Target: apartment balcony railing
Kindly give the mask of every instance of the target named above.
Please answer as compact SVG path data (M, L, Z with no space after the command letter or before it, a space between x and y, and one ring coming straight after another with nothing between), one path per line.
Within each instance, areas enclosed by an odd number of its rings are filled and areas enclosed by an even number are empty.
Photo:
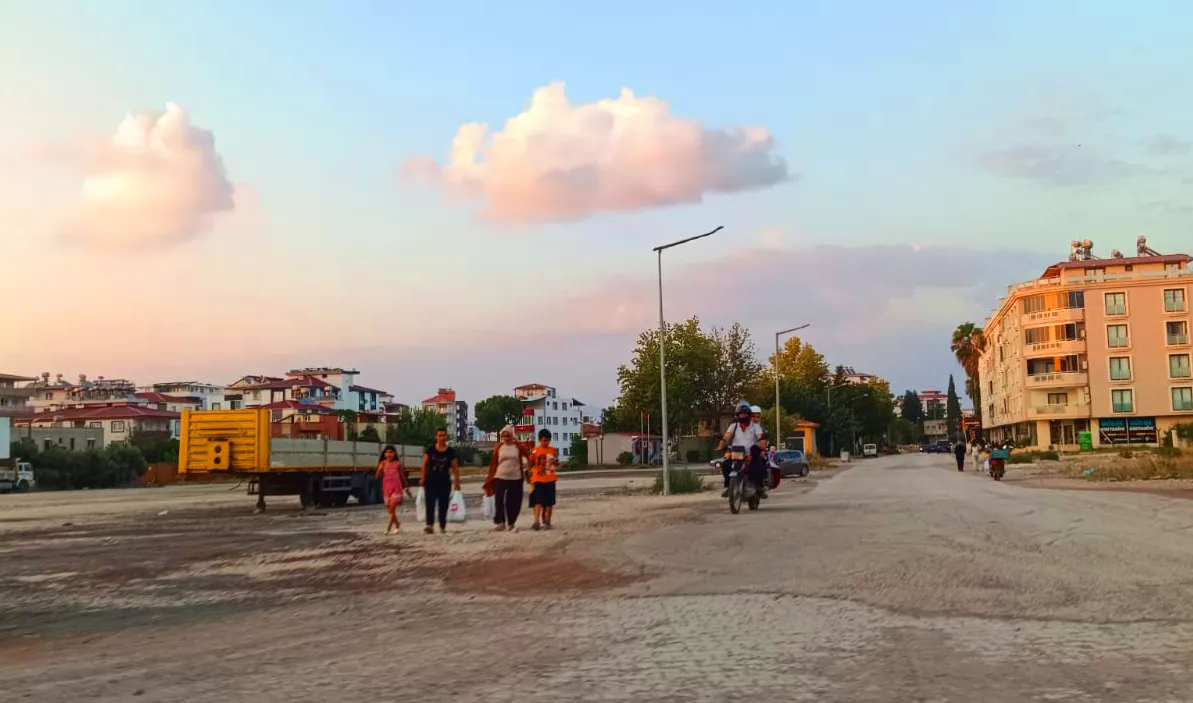
M1057 340L1024 345L1024 355L1028 357L1064 356L1084 353L1086 350L1085 339L1075 339L1073 340Z
M1090 413L1090 405L1083 403L1068 403L1066 404L1052 404L1040 405L1028 408L1027 414L1030 419L1059 419L1065 417L1087 417Z
M1088 374L1084 372L1054 372L1050 373L1045 373L1029 375L1027 379L1029 386L1035 388L1085 386L1088 382Z
M1072 307L1074 308L1058 308L1034 312L1024 313L1021 318L1021 323L1025 328L1058 323L1079 322L1085 319L1084 308Z
M1167 344L1170 346L1185 345L1189 345L1189 336L1186 334L1167 334Z

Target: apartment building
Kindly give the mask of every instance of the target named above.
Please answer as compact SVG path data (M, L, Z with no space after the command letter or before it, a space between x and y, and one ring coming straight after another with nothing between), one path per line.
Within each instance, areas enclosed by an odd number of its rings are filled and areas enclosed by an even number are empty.
M0 416L10 416L26 414L32 412L32 406L28 403L33 391L26 387L18 386L18 384L26 384L37 380L36 378L4 373L0 373Z
M1141 237L1135 257L1124 257L1116 251L1107 259L1094 258L1090 241L1074 242L1070 260L1051 265L1038 279L1012 285L985 326L987 348L978 365L982 396L981 418L985 434L996 440L1016 439L1037 447L1076 448L1082 432L1090 431L1094 446L1158 443L1174 424L1193 421L1193 380L1190 375L1189 292L1193 278L1189 255L1162 255L1150 249Z
M224 398L227 392L224 387L209 383L193 381L173 381L169 382L154 383L150 386L139 388L139 394L157 394L161 396L192 398L198 401L198 409L209 410L231 409Z
M466 402L458 399L455 391L451 387L438 389L436 395L423 400L422 404L423 410L433 410L443 416L450 440L457 442L471 442L468 417L469 407Z
M583 435L583 409L586 405L574 398L559 394L554 387L536 383L520 386L514 389L514 396L523 402L524 420L514 427L520 441L536 442L539 430L546 429L552 432L552 441L559 448L561 460L570 457L570 445L572 440Z

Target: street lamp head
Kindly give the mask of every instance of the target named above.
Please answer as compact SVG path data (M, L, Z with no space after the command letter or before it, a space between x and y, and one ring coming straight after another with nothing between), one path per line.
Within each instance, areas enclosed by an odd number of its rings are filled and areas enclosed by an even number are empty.
M658 252L696 240L710 236L720 231L724 226L718 226L713 230L702 234L689 237L681 240L658 246L653 248L652 251Z

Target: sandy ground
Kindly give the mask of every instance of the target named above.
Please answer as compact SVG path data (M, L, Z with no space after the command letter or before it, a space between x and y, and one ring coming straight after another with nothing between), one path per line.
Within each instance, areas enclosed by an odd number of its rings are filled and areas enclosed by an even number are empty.
M627 495L619 481L578 479L561 483L558 530L497 535L476 518L446 536L382 536L383 513L373 508L250 515L251 498L210 487L24 496L42 503L17 509L0 502L3 600L0 604L0 672L5 700L69 701L399 701L1192 701L1193 690L1193 502L1122 492L1036 490L948 470L949 457L911 455L858 462L844 471L784 484L758 512L732 516L715 493L667 498Z

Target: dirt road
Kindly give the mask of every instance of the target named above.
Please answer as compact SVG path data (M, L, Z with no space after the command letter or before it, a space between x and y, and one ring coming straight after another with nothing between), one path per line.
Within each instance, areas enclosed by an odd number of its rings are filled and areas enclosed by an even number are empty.
M357 700L548 701L1191 701L1193 685L1193 501L1112 492L1037 490L950 471L951 458L915 455L866 461L828 478L784 484L758 512L731 516L715 493L666 499L625 495L617 484L561 483L559 529L549 533L494 534L478 519L445 536L381 536L382 514L372 509L249 515L246 497L185 489L82 498L69 520L54 512L73 503L65 493L44 509L1 512L0 676L5 700L294 701Z

